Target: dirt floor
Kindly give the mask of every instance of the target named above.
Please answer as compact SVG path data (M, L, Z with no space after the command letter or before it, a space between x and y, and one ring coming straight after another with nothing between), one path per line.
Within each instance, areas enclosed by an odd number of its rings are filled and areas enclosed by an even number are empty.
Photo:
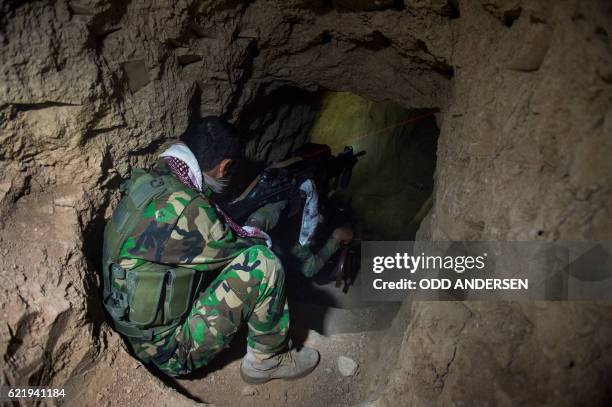
M354 406L366 398L365 388L368 381L368 364L364 362L372 358L371 350L376 342L377 332L357 334L341 334L322 336L313 331L308 331L308 336L304 344L319 350L321 354L321 361L313 373L304 378L292 381L274 381L261 385L248 385L242 381L239 374L240 360L238 352L234 352L235 358L217 361L199 376L189 379L178 380L178 384L189 393L205 402L221 406L311 406L316 404L326 406ZM343 376L338 369L337 362L339 356L349 357L359 365L355 374L347 377ZM234 346L244 348L244 342L240 341Z
M356 406L368 398L368 384L372 382L376 367L375 361L379 359L377 344L380 340L383 331L375 331L347 334L320 335L314 331L298 331L297 335L306 340L303 344L319 349L322 358L315 371L305 378L292 381L275 380L262 385L249 385L243 382L239 373L240 360L245 350L245 336L236 337L230 348L210 365L191 377L179 380L165 379L161 380L150 374L144 366L125 351L118 336L111 334L110 351L105 353L101 362L74 377L71 384L67 388L70 398L64 406L76 406L133 407L152 404L158 406L191 406L202 403L218 406L322 406ZM346 356L359 365L353 375L343 376L337 367L338 356Z

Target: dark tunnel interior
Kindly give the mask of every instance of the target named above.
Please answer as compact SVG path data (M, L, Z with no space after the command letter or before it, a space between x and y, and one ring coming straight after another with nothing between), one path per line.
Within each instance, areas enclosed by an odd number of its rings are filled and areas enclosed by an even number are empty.
M289 276L288 294L297 324L322 333L353 332L384 327L390 323L397 310L397 304L366 304L360 299L359 240L413 240L420 224L431 207L437 144L439 129L436 122L436 109L410 109L388 101L374 101L352 93L327 90L309 91L292 86L282 85L260 93L238 118L237 127L248 139L245 162L235 171L234 188L223 198L230 202L268 165L289 158L307 143L327 144L334 155L341 153L346 145L367 153L354 166L349 186L345 189L332 189L327 196L320 197L322 221L318 226L313 245L313 253L323 249L334 228L348 225L354 232L354 242L347 247L345 279L339 281L338 268L344 249L335 253L313 279L305 278L299 271L299 263L284 255ZM286 209L278 225L271 233L275 250L288 254L297 242L301 221L299 214L289 217ZM367 309L368 317L359 314Z

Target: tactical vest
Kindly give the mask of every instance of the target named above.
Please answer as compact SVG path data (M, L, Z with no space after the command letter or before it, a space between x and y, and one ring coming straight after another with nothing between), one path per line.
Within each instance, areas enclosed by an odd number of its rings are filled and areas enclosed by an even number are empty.
M172 175L154 176L141 169L135 169L130 180L126 181L120 188L127 193L120 201L105 229L102 261L103 293L103 303L113 320L113 327L120 333L134 339L150 340L155 336L174 328L181 323L190 309L193 297L199 289L203 274L192 269L147 262L127 270L117 264L121 247L142 218L141 213L150 202L165 198L171 194L186 188Z

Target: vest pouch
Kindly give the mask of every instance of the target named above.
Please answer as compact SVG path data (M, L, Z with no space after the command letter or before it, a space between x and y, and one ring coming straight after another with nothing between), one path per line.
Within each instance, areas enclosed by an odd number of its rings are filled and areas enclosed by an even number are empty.
M165 286L167 266L147 263L142 265L127 271L126 281L127 285L129 314L129 321L136 326L144 327L155 322L163 296L163 291Z
M194 283L196 271L192 269L181 267L168 268L165 291L164 308L164 324L170 324L183 317L189 310L194 289Z
M109 264L105 262L105 267L109 270L104 276L104 291L103 304L114 320L123 320L127 316L128 308L127 294L124 289L126 276L125 269L116 264Z

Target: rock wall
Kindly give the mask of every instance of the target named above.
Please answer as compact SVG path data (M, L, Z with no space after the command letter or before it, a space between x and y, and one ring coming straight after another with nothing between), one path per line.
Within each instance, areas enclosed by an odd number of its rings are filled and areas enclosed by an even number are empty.
M611 235L611 92L610 7L605 0L555 2L510 0L330 1L120 1L98 0L30 2L0 1L0 193L0 290L2 369L5 382L24 384L79 383L87 373L112 364L108 355L118 351L119 343L105 325L99 303L97 265L104 221L117 199L116 188L132 167L148 164L162 143L181 134L191 117L218 113L237 122L259 98L287 85L314 92L322 88L351 92L376 100L392 100L407 108L440 108L440 130L433 210L421 230L422 237L437 239L603 239ZM476 399L496 404L535 398L541 404L585 400L606 401L609 336L606 309L585 304L416 304L397 325L408 324L395 373L372 392L381 403L427 404ZM534 393L517 394L526 382Z
M608 31L612 21L612 8L603 2L507 2L460 2L461 17L456 22L460 34L449 60L455 70L453 93L442 112L433 209L419 231L419 238L437 240L609 240L612 235L612 130L612 83L609 78L612 56ZM461 402L470 405L606 405L610 403L610 305L581 303L467 303L406 303L396 323L406 328L397 367L378 402L383 405L450 405ZM391 353L389 360L399 357Z

